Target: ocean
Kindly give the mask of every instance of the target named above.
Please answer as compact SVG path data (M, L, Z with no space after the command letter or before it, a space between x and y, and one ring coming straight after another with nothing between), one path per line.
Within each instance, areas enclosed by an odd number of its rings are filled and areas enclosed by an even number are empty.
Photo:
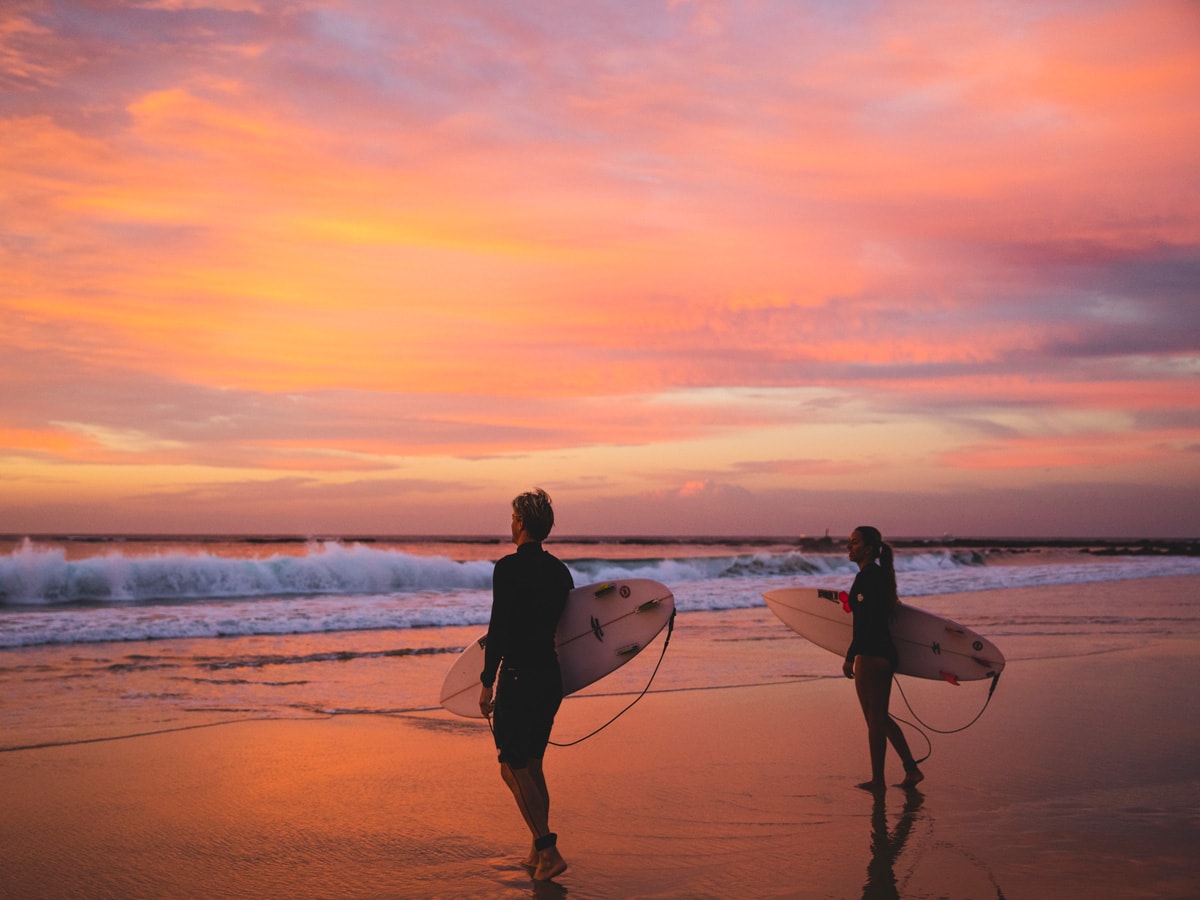
M246 719L348 715L392 715L435 708L442 676L456 655L487 626L493 562L512 548L500 537L313 539L221 537L14 537L0 542L0 751L116 738ZM1074 652L1088 652L1146 636L1200 634L1200 604L1161 601L1153 591L1153 578L1200 574L1197 542L977 540L897 541L898 584L902 599L969 625L999 643L1011 660L1025 638L1068 635ZM675 595L679 627L654 689L678 690L838 676L829 656L794 636L765 610L761 592L790 585L846 588L855 574L840 541L801 539L582 539L550 540L546 546L567 563L578 585L625 577L651 578L669 586ZM660 644L590 690L624 697L644 687L662 650ZM797 666L786 673L755 667L755 641L795 639ZM1077 586L1072 602L1047 609L1019 589L1047 585ZM1130 581L1126 603L1090 603L1089 583Z

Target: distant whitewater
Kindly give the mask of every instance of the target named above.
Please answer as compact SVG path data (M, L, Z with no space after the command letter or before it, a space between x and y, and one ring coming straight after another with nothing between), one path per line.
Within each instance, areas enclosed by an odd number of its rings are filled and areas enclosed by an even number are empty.
M223 539L25 541L0 558L0 646L397 629L487 624L493 561L512 548L496 540L356 542ZM761 605L761 592L786 585L847 585L855 574L841 547L830 542L648 541L630 542L594 540L547 544L568 563L577 585L617 578L651 578L672 588L680 612L742 608ZM1200 573L1200 558L1185 555L1100 557L1058 547L1034 545L1011 549L930 546L898 550L897 569L902 597L1036 585L1080 583Z
M444 557L423 557L400 551L374 549L363 544L345 545L334 542L313 543L300 555L274 554L259 558L226 557L206 550L154 552L136 556L118 550L70 562L63 547L39 546L28 540L0 562L0 602L26 604L69 604L244 599L306 595L383 594L486 589L490 584L492 564L485 561L458 562Z

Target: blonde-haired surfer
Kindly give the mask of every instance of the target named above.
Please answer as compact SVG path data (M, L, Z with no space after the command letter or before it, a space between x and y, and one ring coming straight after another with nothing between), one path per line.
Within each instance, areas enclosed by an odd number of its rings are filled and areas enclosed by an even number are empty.
M479 707L486 717L494 713L494 733L502 779L511 791L534 840L532 851L524 862L538 882L551 879L565 871L567 864L557 849L557 835L549 830L549 797L542 765L555 715L563 697L562 677L555 646L555 631L574 584L568 567L541 546L555 523L549 494L540 489L518 495L512 502L511 535L517 551L497 561L493 574L493 601L486 643ZM493 685L499 683L493 699Z

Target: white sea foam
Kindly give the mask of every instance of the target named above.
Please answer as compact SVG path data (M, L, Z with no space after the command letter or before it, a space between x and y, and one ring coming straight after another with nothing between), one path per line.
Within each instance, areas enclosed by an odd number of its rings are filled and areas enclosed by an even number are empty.
M261 556L225 555L201 548L149 551L140 555L113 548L102 554L71 560L62 548L25 542L0 560L0 647L153 639L295 634L486 625L490 607L491 560L421 555L402 548L327 541ZM694 546L674 555L627 559L599 544L593 557L567 560L577 585L633 576L661 581L672 589L681 613L762 606L762 591L790 585L846 587L853 580L854 568L842 553L810 553L782 547L762 552L698 554ZM902 598L1052 584L1075 584L1180 574L1200 574L1200 558L1187 556L1058 559L1043 564L993 565L985 553L969 550L923 549L897 555L898 583Z
M460 562L444 557L424 557L393 550L380 550L361 544L322 542L310 544L303 555L275 554L262 558L226 557L207 552L161 552L140 556L111 551L101 556L69 561L62 547L41 547L27 541L0 562L0 602L30 604L208 600L219 598L247 598L315 594L365 594L408 593L426 590L469 590L489 587L492 565L485 561Z
M115 550L85 559L69 560L61 547L42 547L27 541L6 557L0 557L0 602L8 604L117 604L309 595L401 594L428 591L447 592L490 588L492 562L484 560L458 561L442 556L422 556L399 550L330 542L312 543L302 555L279 553L260 558L222 556L206 551L178 551L131 555ZM682 556L633 559L587 558L568 561L578 584L618 577L647 578L670 584L722 578L742 578L852 571L845 558L796 553L766 554L746 555ZM935 569L982 563L971 556L934 553L900 563L905 566Z

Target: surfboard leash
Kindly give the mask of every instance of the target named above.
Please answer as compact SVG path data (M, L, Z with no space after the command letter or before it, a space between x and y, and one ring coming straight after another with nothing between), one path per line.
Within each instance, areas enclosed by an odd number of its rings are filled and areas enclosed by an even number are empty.
M932 743L929 737L922 728L915 724L899 717L889 712L889 718L898 723L907 726L921 736L926 743L927 749L925 755L919 758L914 758L912 765L917 766L929 759L932 754Z
M908 710L920 725L914 724L889 713L889 716L898 722L909 726L921 734L927 745L928 751L925 756L915 761L917 765L928 759L932 752L932 742L922 729L927 729L932 732L945 735L960 733L973 725L980 719L990 703L999 681L1000 673L991 676L992 682L983 706L971 720L961 727L946 730L935 728L924 721L915 711L906 695L898 678L893 674L893 680Z
M667 626L667 632L659 658L644 688L629 704L617 713L609 720L589 733L573 741L562 743L550 741L551 745L562 748L571 747L589 739L604 730L622 716L647 694L655 678L663 660L672 635L677 611L673 607Z

